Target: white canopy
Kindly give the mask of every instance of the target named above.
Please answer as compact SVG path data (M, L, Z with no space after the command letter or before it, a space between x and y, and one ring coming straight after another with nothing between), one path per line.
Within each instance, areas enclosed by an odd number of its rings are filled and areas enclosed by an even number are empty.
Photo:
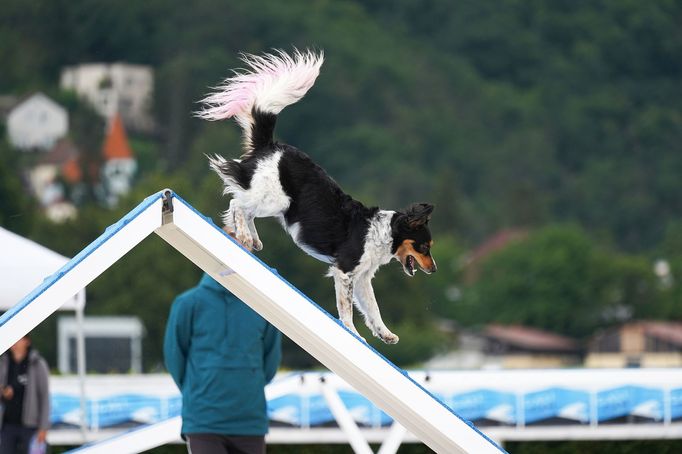
M0 312L9 309L22 299L45 279L60 269L69 259L43 246L0 227ZM61 306L61 310L76 310L83 307L85 303L85 290L83 289L67 301Z

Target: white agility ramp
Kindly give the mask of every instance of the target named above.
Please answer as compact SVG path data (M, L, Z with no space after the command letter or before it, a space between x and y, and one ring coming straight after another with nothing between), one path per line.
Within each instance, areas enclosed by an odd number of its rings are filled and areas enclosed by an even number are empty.
M340 322L309 299L256 257L244 249L218 227L170 190L165 190L149 197L75 257L61 269L0 318L0 352L4 352L18 339L58 309L59 305L80 290L150 234L154 232L236 295L291 339L373 402L436 452L443 453L498 453L504 451L467 421L463 420L400 369L387 360L370 346L347 330Z

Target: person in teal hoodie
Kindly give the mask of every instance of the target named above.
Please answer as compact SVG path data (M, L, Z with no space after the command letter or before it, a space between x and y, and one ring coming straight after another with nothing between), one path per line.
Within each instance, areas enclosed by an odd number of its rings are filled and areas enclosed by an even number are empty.
M197 286L179 295L173 303L167 323L164 344L164 355L166 366L182 394L182 434L188 444L188 451L193 454L216 453L264 453L268 421L264 388L275 375L281 359L281 333L249 307L212 278L205 274Z

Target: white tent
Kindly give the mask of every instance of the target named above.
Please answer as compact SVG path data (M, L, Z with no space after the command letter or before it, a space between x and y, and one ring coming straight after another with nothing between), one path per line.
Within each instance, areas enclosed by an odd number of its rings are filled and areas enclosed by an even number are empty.
M19 302L46 279L63 267L70 259L55 252L41 245L0 227L0 312L8 310ZM85 366L85 351L83 333L83 313L85 305L85 288L80 291L65 301L61 306L61 310L75 310L77 322L79 326L77 341L77 354L78 372L84 390ZM82 393L82 410L84 413L84 393Z
M70 259L34 242L0 227L0 277L0 311L6 310L13 306L40 284L43 280L51 275L67 263ZM61 310L75 310L82 309L85 303L85 290L82 290L62 304Z

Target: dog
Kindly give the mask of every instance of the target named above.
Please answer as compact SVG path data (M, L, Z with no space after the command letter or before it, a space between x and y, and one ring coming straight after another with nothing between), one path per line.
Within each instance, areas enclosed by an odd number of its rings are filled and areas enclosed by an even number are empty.
M278 114L287 106L298 102L314 84L324 59L323 52L295 51L292 55L279 51L261 56L242 54L242 60L249 68L237 71L202 100L202 109L195 114L200 118L211 121L234 118L243 131L244 152L240 159L228 160L218 155L208 157L210 166L224 182L224 195L232 195L228 210L222 216L227 230L249 250L261 250L263 246L254 224L254 218L276 217L298 247L309 255L330 265L329 275L334 279L337 308L340 320L350 331L362 339L353 323L353 302L364 316L365 322L372 334L388 344L398 343L399 337L387 328L382 320L371 282L378 268L396 258L408 276L414 276L418 267L428 275L438 269L431 254L432 240L428 225L434 206L427 203L414 204L402 211L392 211L366 206L345 193L333 179L306 154L292 146L274 141L273 134Z

